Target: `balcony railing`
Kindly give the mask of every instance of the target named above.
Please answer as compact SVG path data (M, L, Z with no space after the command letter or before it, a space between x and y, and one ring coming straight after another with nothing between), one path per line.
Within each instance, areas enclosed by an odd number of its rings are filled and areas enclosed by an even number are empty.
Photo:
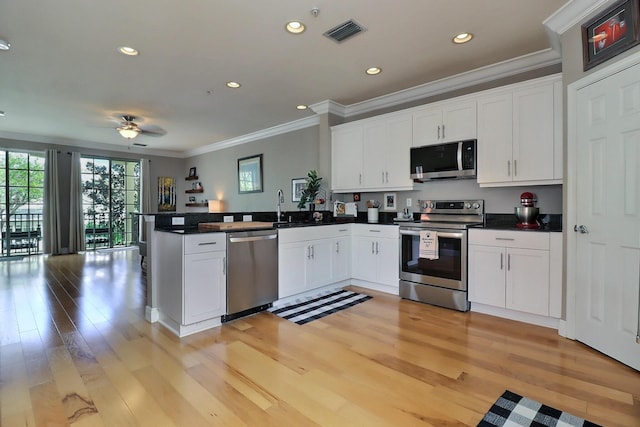
M2 231L2 249L0 256L25 255L37 254L42 253L42 213L34 213L32 214L11 214L7 216L5 213L0 216L0 228Z

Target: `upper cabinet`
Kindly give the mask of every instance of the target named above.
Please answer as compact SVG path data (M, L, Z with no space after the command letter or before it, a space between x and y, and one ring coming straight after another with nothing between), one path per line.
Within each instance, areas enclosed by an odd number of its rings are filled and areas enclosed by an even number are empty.
M416 147L454 141L460 141L470 139L475 139L477 134L476 111L476 103L475 99L464 98L453 101L440 102L417 108L412 110L413 128L413 137L412 146Z
M409 178L410 162L409 152L412 140L412 122L410 113L403 112L402 114L389 114L332 127L332 190L338 192L400 190L413 190L413 181Z
M513 85L505 88L483 92L478 98L477 105L478 119L477 128L478 150L478 183L482 186L539 185L562 183L562 94L561 76L552 76Z

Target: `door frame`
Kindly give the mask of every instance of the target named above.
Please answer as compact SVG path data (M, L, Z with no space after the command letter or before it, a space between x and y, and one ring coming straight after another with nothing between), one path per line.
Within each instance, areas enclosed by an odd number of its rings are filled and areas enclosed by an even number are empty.
M560 322L559 329L559 335L575 340L576 314L576 289L577 235L573 229L577 222L577 99L577 94L579 90L633 66L640 64L640 51L625 58L602 69L598 70L567 86L567 141L565 177L565 192L566 213L563 225L565 240L566 291L565 296L565 320Z

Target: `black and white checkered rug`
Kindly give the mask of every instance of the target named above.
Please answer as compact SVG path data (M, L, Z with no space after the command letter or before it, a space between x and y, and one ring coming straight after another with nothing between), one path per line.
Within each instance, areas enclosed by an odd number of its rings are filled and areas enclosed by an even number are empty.
M304 300L297 300L282 306L275 306L268 310L274 314L301 325L353 306L372 298L371 296L360 294L342 289L335 291L331 291L316 297L311 297Z
M532 400L507 390L503 394L494 404L478 425L478 427L517 427L522 426L543 427L576 427L580 426L591 427L602 427L597 424L591 422Z

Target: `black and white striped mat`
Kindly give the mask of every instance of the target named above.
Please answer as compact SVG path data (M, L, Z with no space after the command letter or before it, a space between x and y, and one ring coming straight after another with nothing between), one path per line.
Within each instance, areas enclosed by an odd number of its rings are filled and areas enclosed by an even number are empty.
M353 306L372 298L371 296L360 294L343 289L334 291L315 297L311 297L304 300L297 300L282 306L275 306L268 310L274 314L301 325Z
M500 398L494 404L478 425L478 427L516 427L518 426L529 427L602 427L597 424L591 422L517 394L510 391L506 390Z

